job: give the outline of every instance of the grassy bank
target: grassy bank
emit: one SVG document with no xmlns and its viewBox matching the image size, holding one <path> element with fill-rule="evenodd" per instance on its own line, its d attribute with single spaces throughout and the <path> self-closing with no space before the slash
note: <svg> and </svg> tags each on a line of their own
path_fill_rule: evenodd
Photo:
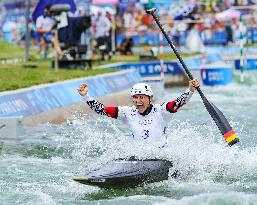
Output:
<svg viewBox="0 0 257 205">
<path fill-rule="evenodd" d="M 50 67 L 50 61 L 38 61 L 36 62 L 30 62 L 29 65 L 37 65 L 37 68 L 23 66 L 28 64 L 22 63 L 11 65 L 0 65 L 0 91 L 13 90 L 28 87 L 45 83 L 50 83 L 70 79 L 82 77 L 93 76 L 100 74 L 112 72 L 117 71 L 114 69 L 110 69 L 106 70 L 100 69 L 85 70 L 77 69 L 71 70 L 61 69 L 56 72 Z"/>
<path fill-rule="evenodd" d="M 13 90 L 28 87 L 45 83 L 50 83 L 64 80 L 97 75 L 117 71 L 114 69 L 94 69 L 98 66 L 111 63 L 124 62 L 139 62 L 139 55 L 142 53 L 136 53 L 131 56 L 124 56 L 116 55 L 110 60 L 103 61 L 99 61 L 95 60 L 93 63 L 93 69 L 89 70 L 77 69 L 60 69 L 56 72 L 55 70 L 51 68 L 51 59 L 45 60 L 35 58 L 36 54 L 35 51 L 31 50 L 31 61 L 15 64 L 0 64 L 0 91 Z M 0 60 L 7 59 L 24 58 L 24 49 L 16 45 L 10 44 L 0 41 Z M 173 60 L 176 58 L 174 54 L 165 53 L 163 58 L 167 61 L 169 60 Z M 185 54 L 181 57 L 187 57 L 195 54 Z"/>
<path fill-rule="evenodd" d="M 24 58 L 24 53 L 25 53 L 24 49 L 14 44 L 11 44 L 0 40 L 0 60 L 8 59 L 13 58 Z"/>
</svg>

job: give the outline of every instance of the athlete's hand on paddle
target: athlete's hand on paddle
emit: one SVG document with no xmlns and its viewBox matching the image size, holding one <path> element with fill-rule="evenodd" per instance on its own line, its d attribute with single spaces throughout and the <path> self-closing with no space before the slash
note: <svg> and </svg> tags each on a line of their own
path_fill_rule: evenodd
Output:
<svg viewBox="0 0 257 205">
<path fill-rule="evenodd" d="M 83 96 L 87 95 L 88 91 L 88 85 L 84 83 L 80 84 L 80 85 L 77 89 L 80 95 Z"/>
<path fill-rule="evenodd" d="M 192 92 L 194 92 L 195 89 L 199 87 L 200 87 L 200 83 L 199 83 L 198 79 L 192 79 L 194 80 L 190 80 L 189 83 L 189 90 Z"/>
</svg>

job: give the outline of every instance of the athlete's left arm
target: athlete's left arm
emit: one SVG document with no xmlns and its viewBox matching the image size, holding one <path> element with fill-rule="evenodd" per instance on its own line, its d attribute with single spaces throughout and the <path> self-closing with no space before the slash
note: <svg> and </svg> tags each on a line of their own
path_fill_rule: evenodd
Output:
<svg viewBox="0 0 257 205">
<path fill-rule="evenodd" d="M 166 110 L 171 113 L 175 113 L 176 112 L 184 105 L 189 101 L 192 96 L 194 92 L 193 92 L 188 89 L 177 98 L 171 101 L 166 104 Z"/>
</svg>

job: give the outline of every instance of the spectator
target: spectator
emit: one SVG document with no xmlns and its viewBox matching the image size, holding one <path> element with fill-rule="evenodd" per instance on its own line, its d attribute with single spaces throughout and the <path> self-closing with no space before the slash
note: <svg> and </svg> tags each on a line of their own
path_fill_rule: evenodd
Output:
<svg viewBox="0 0 257 205">
<path fill-rule="evenodd" d="M 227 35 L 227 41 L 228 45 L 231 45 L 233 42 L 233 33 L 232 29 L 231 24 L 230 22 L 226 22 L 225 24 L 225 28 Z"/>
<path fill-rule="evenodd" d="M 95 23 L 95 37 L 97 44 L 96 46 L 99 51 L 100 51 L 101 59 L 102 60 L 104 60 L 104 57 L 106 53 L 109 53 L 107 44 L 107 40 L 109 37 L 109 32 L 111 28 L 111 23 L 108 18 L 104 15 L 101 14 L 103 13 L 99 11 Z"/>
<path fill-rule="evenodd" d="M 112 27 L 114 26 L 112 25 L 114 25 L 113 22 L 112 14 L 108 11 L 106 11 L 106 18 L 108 18 L 108 19 L 111 24 L 111 26 L 108 33 L 108 36 L 106 37 L 108 54 L 109 59 L 111 59 L 112 55 L 112 39 L 113 29 L 116 29 Z"/>
<path fill-rule="evenodd" d="M 133 54 L 132 50 L 133 44 L 134 46 L 133 39 L 131 37 L 129 38 L 125 38 L 122 42 L 120 46 L 118 47 L 118 51 L 119 51 L 121 55 L 131 55 Z"/>
<path fill-rule="evenodd" d="M 50 5 L 46 7 L 44 11 L 44 15 L 39 16 L 36 21 L 36 31 L 42 36 L 43 40 L 43 43 L 41 40 L 41 44 L 42 42 L 45 49 L 47 49 L 47 45 L 48 43 L 52 43 L 57 52 L 58 55 L 60 56 L 62 53 L 62 51 L 58 41 L 53 30 L 56 25 L 56 21 L 51 17 L 50 9 Z"/>
<path fill-rule="evenodd" d="M 125 10 L 123 18 L 124 20 L 124 25 L 125 29 L 130 29 L 128 28 L 134 27 L 134 20 L 133 16 L 130 12 L 126 11 Z"/>
</svg>

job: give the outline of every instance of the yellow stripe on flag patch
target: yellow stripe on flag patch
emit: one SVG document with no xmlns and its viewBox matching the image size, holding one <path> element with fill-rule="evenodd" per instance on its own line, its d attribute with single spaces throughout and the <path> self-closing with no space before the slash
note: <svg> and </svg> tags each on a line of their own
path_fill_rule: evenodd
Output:
<svg viewBox="0 0 257 205">
<path fill-rule="evenodd" d="M 233 140 L 237 138 L 237 135 L 235 134 L 231 135 L 230 137 L 226 138 L 227 143 L 229 143 L 233 141 Z"/>
</svg>

